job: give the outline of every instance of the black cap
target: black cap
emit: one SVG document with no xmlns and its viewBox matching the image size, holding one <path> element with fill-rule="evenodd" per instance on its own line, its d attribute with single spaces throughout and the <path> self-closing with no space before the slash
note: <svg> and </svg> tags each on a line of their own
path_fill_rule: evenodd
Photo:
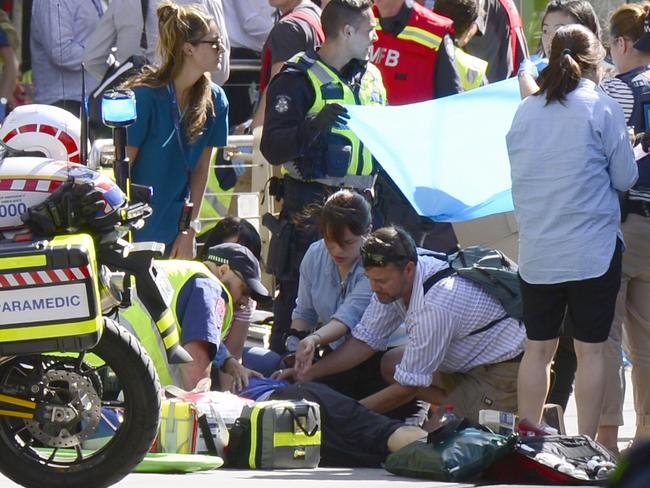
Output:
<svg viewBox="0 0 650 488">
<path fill-rule="evenodd" d="M 224 243 L 209 248 L 205 259 L 218 265 L 225 264 L 229 265 L 232 270 L 240 274 L 244 281 L 251 291 L 251 297 L 256 300 L 261 300 L 269 298 L 270 294 L 261 281 L 261 269 L 258 261 L 249 249 L 237 243 Z"/>
<path fill-rule="evenodd" d="M 644 21 L 643 25 L 643 29 L 644 33 L 642 37 L 638 39 L 634 45 L 634 48 L 640 51 L 650 51 L 650 14 L 649 12 Z"/>
</svg>

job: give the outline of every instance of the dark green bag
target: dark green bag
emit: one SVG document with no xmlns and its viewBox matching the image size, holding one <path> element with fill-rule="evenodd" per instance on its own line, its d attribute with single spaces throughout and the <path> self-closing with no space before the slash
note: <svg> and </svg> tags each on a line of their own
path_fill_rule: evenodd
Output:
<svg viewBox="0 0 650 488">
<path fill-rule="evenodd" d="M 408 477 L 429 479 L 438 481 L 457 482 L 471 481 L 479 477 L 484 470 L 509 453 L 513 452 L 516 441 L 516 436 L 507 437 L 493 433 L 482 426 L 470 422 L 466 419 L 459 419 L 443 426 L 430 434 L 426 442 L 418 441 L 411 443 L 388 457 L 385 464 L 385 469 L 394 474 Z"/>
</svg>

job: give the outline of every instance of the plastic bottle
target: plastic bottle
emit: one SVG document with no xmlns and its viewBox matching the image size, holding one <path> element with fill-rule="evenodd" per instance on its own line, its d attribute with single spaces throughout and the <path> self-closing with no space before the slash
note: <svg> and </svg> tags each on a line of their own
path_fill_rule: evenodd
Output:
<svg viewBox="0 0 650 488">
<path fill-rule="evenodd" d="M 444 411 L 441 416 L 440 419 L 440 425 L 442 425 L 446 424 L 450 422 L 456 421 L 460 418 L 454 413 L 454 409 L 453 405 L 446 405 Z"/>
</svg>

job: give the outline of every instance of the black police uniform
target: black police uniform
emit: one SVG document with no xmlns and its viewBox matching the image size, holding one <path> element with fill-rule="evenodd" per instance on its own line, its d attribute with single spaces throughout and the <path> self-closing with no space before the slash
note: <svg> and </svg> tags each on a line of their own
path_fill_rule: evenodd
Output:
<svg viewBox="0 0 650 488">
<path fill-rule="evenodd" d="M 314 88 L 305 71 L 288 62 L 270 84 L 267 91 L 267 104 L 261 146 L 261 152 L 272 165 L 283 165 L 289 168 L 289 174 L 271 184 L 270 193 L 283 201 L 283 207 L 275 229 L 267 262 L 270 271 L 275 275 L 279 288 L 279 293 L 274 303 L 274 324 L 271 337 L 271 349 L 280 353 L 284 352 L 285 335 L 289 329 L 297 295 L 300 264 L 309 246 L 320 238 L 316 224 L 307 219 L 296 225 L 295 220 L 310 204 L 321 204 L 327 196 L 346 186 L 352 186 L 361 192 L 371 189 L 373 177 L 358 177 L 359 181 L 370 181 L 370 185 L 365 187 L 354 185 L 329 185 L 311 181 L 315 167 L 323 167 L 321 160 L 325 157 L 327 148 L 325 140 L 327 130 L 319 134 L 310 123 L 313 117 L 308 117 L 308 112 L 315 100 Z M 337 75 L 357 94 L 360 89 L 360 81 L 365 71 L 366 63 L 353 59 Z M 375 217 L 373 224 L 382 225 L 381 218 Z M 310 51 L 309 56 L 318 58 L 316 53 Z M 348 180 L 356 177 L 343 177 Z"/>
</svg>

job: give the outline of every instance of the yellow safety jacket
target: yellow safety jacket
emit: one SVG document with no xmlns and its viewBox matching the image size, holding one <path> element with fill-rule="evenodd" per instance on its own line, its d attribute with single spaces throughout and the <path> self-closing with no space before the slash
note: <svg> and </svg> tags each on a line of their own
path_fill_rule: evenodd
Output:
<svg viewBox="0 0 650 488">
<path fill-rule="evenodd" d="M 210 165 L 207 184 L 199 215 L 202 225 L 200 234 L 203 234 L 211 229 L 221 219 L 228 216 L 232 198 L 233 198 L 234 187 L 228 190 L 224 190 L 221 186 L 216 174 L 214 166 L 217 162 L 218 153 L 222 149 L 214 150 Z"/>
<path fill-rule="evenodd" d="M 308 111 L 308 116 L 318 114 L 327 103 L 335 103 L 351 105 L 381 106 L 386 104 L 386 92 L 384 88 L 380 71 L 373 64 L 368 63 L 360 81 L 360 86 L 357 93 L 330 68 L 320 60 L 307 53 L 299 53 L 290 61 L 291 66 L 305 72 L 313 87 L 315 95 L 314 102 Z M 316 174 L 315 180 L 328 177 L 369 176 L 375 172 L 372 155 L 359 138 L 348 127 L 332 127 L 329 132 L 327 138 L 327 151 L 323 151 L 322 155 L 328 160 L 322 161 L 320 174 Z M 284 167 L 285 171 L 291 174 L 291 169 Z"/>
<path fill-rule="evenodd" d="M 132 299 L 132 305 L 120 313 L 119 322 L 137 337 L 153 361 L 162 385 L 171 385 L 182 386 L 182 379 L 180 373 L 179 365 L 168 363 L 161 337 L 146 309 L 134 293 Z M 227 303 L 222 325 L 221 337 L 225 338 L 232 323 L 233 309 L 233 303 L 231 295 L 227 289 L 204 264 L 196 261 L 172 260 L 156 260 L 156 266 L 164 271 L 172 285 L 173 291 L 170 308 L 179 327 L 183 326 L 177 315 L 177 303 L 182 289 L 189 280 L 197 276 L 208 278 L 219 284 L 226 294 L 227 298 Z"/>
<path fill-rule="evenodd" d="M 467 53 L 459 47 L 455 47 L 454 63 L 460 76 L 460 80 L 463 90 L 467 91 L 481 86 L 482 82 L 486 75 L 488 64 L 486 61 L 471 55 Z"/>
</svg>

